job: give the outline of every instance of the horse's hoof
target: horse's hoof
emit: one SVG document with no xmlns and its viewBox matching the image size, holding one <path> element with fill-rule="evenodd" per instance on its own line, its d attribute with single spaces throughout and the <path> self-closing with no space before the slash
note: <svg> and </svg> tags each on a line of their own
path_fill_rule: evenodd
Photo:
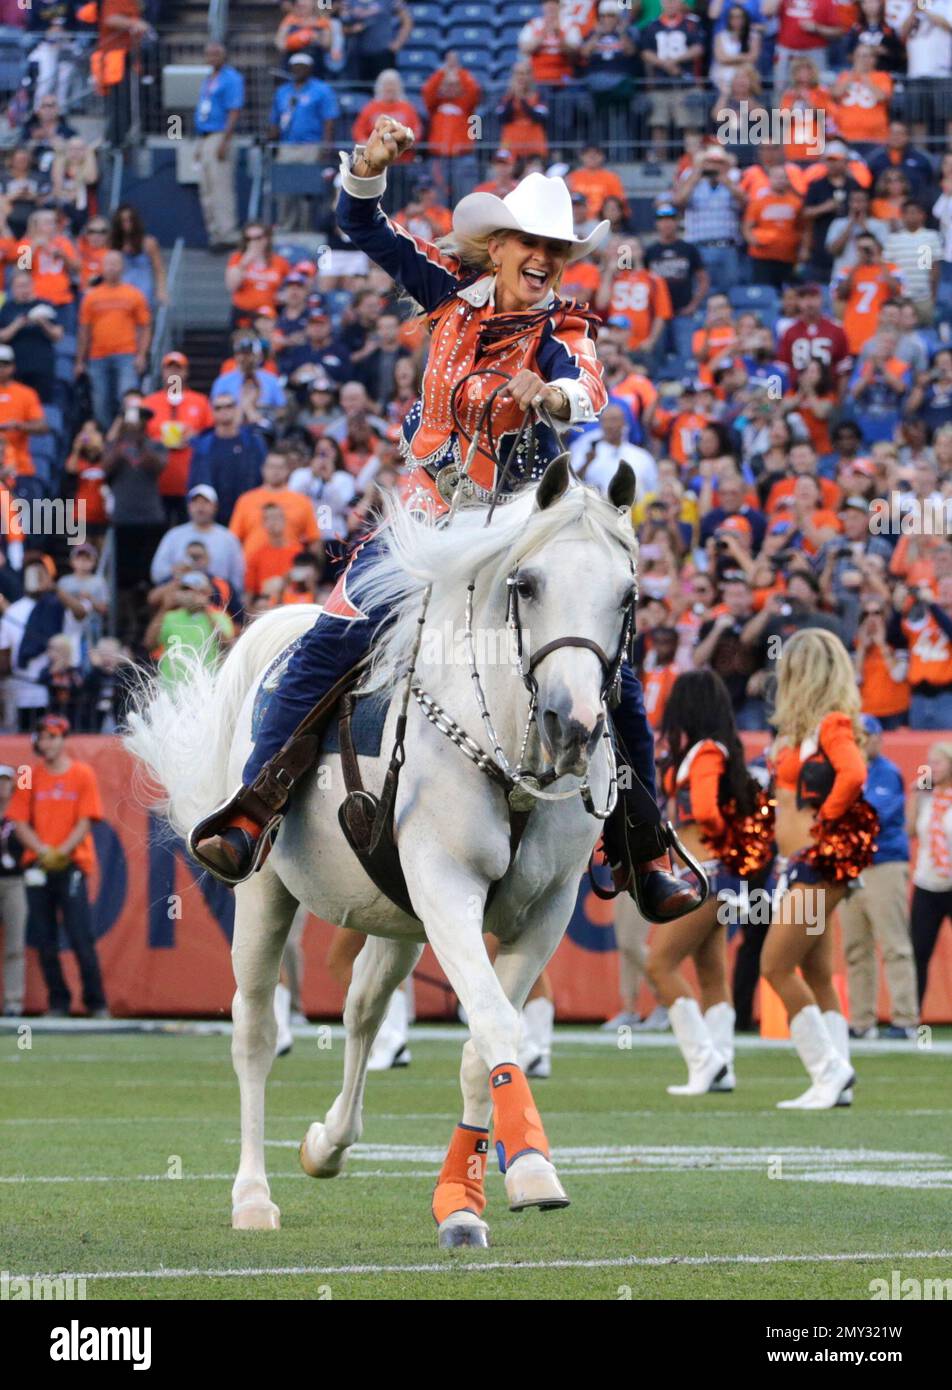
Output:
<svg viewBox="0 0 952 1390">
<path fill-rule="evenodd" d="M 519 1211 L 534 1207 L 544 1211 L 567 1207 L 570 1203 L 551 1162 L 540 1153 L 533 1151 L 520 1156 L 507 1169 L 504 1179 L 506 1191 L 511 1211 Z"/>
<path fill-rule="evenodd" d="M 272 1202 L 256 1200 L 233 1206 L 232 1219 L 232 1228 L 236 1230 L 279 1230 L 281 1225 L 279 1208 Z"/>
<path fill-rule="evenodd" d="M 330 1145 L 326 1138 L 325 1127 L 322 1123 L 314 1122 L 310 1126 L 299 1150 L 301 1166 L 306 1174 L 315 1178 L 331 1178 L 337 1176 L 343 1168 L 346 1150 Z"/>
<path fill-rule="evenodd" d="M 438 1246 L 445 1249 L 467 1247 L 487 1248 L 489 1244 L 489 1227 L 474 1213 L 467 1210 L 461 1210 L 453 1213 L 440 1224 L 438 1234 Z"/>
</svg>

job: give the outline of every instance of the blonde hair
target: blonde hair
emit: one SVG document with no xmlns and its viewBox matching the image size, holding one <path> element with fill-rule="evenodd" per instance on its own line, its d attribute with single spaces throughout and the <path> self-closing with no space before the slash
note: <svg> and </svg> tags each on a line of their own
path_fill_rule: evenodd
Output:
<svg viewBox="0 0 952 1390">
<path fill-rule="evenodd" d="M 937 756 L 944 757 L 952 770 L 952 741 L 940 740 L 930 746 L 928 750 L 928 765 L 931 773 L 933 769 L 933 761 Z M 933 788 L 935 785 L 935 779 L 933 776 Z"/>
<path fill-rule="evenodd" d="M 825 716 L 833 712 L 842 712 L 850 718 L 857 743 L 861 748 L 866 744 L 860 718 L 860 697 L 854 670 L 844 645 L 836 635 L 823 629 L 808 627 L 795 633 L 786 643 L 780 660 L 774 720 L 779 739 L 793 746 L 799 745 L 818 726 Z"/>
</svg>

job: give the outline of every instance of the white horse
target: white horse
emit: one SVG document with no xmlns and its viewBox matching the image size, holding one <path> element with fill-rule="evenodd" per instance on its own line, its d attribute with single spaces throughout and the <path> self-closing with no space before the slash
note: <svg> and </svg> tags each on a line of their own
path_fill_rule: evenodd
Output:
<svg viewBox="0 0 952 1390">
<path fill-rule="evenodd" d="M 471 1032 L 461 1057 L 462 1125 L 486 1132 L 494 1114 L 497 1140 L 507 1124 L 505 1186 L 511 1209 L 567 1205 L 532 1100 L 501 1120 L 498 1068 L 518 1057 L 521 1006 L 566 930 L 581 878 L 602 827 L 575 792 L 585 775 L 595 807 L 604 808 L 611 790 L 611 751 L 604 734 L 606 670 L 592 643 L 612 661 L 620 649 L 632 601 L 637 547 L 629 518 L 635 479 L 623 464 L 606 501 L 589 488 L 572 484 L 560 460 L 540 482 L 497 511 L 488 527 L 484 508 L 461 508 L 448 527 L 428 525 L 397 509 L 388 516 L 385 546 L 368 579 L 369 592 L 391 598 L 395 619 L 378 645 L 369 684 L 399 692 L 413 646 L 425 589 L 433 586 L 417 669 L 418 681 L 449 715 L 487 747 L 471 671 L 458 643 L 446 651 L 446 634 L 463 632 L 467 584 L 475 582 L 472 625 L 475 638 L 506 633 L 508 580 L 515 582 L 523 635 L 535 651 L 555 643 L 533 672 L 539 690 L 535 745 L 564 799 L 538 800 L 512 863 L 508 808 L 502 790 L 411 702 L 395 815 L 396 838 L 416 921 L 395 906 L 372 884 L 343 836 L 337 814 L 343 792 L 339 755 L 323 754 L 318 771 L 298 788 L 265 866 L 236 890 L 232 1056 L 241 1095 L 241 1157 L 232 1192 L 234 1227 L 272 1230 L 281 1224 L 264 1168 L 264 1091 L 275 1050 L 274 992 L 285 942 L 297 905 L 369 937 L 355 964 L 344 1012 L 346 1040 L 342 1089 L 321 1123 L 311 1123 L 301 1147 L 301 1164 L 312 1177 L 334 1177 L 362 1131 L 362 1104 L 368 1055 L 390 999 L 429 943 L 465 1010 Z M 216 673 L 192 662 L 187 678 L 168 688 L 152 684 L 131 721 L 127 744 L 167 793 L 166 814 L 180 834 L 222 802 L 238 782 L 251 746 L 252 710 L 262 674 L 291 641 L 312 625 L 319 609 L 286 607 L 255 620 Z M 479 665 L 485 701 L 509 763 L 518 765 L 529 713 L 529 694 L 503 641 L 493 659 Z M 440 1222 L 440 1244 L 487 1244 L 481 1204 L 463 1201 Z M 366 788 L 379 794 L 389 759 L 399 698 L 391 701 L 378 758 L 360 759 Z M 501 942 L 494 966 L 484 946 L 485 931 Z M 491 883 L 499 886 L 486 909 Z"/>
</svg>

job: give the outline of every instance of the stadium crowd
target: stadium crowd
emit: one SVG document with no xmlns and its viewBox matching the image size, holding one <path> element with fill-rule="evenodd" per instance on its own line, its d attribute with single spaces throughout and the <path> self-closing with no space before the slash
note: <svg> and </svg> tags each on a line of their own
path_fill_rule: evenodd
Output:
<svg viewBox="0 0 952 1390">
<path fill-rule="evenodd" d="M 173 344 L 161 359 L 160 380 L 146 380 L 153 330 L 167 294 L 163 252 L 132 202 L 107 214 L 97 142 L 80 139 L 63 110 L 77 66 L 108 98 L 104 146 L 126 136 L 134 59 L 162 18 L 130 0 L 102 0 L 97 18 L 58 3 L 2 7 L 2 24 L 36 31 L 29 82 L 13 96 L 0 196 L 0 252 L 6 280 L 0 332 L 0 730 L 31 731 L 51 713 L 79 732 L 117 729 L 136 667 L 153 664 L 174 681 L 174 649 L 226 650 L 248 619 L 276 605 L 324 598 L 386 493 L 402 488 L 401 427 L 416 399 L 426 360 L 427 326 L 385 273 L 353 256 L 334 222 L 336 148 L 365 138 L 382 111 L 412 127 L 418 144 L 392 171 L 386 206 L 408 234 L 430 241 L 449 233 L 454 200 L 475 187 L 503 196 L 532 169 L 566 176 L 581 235 L 606 216 L 614 232 L 599 254 L 568 266 L 560 291 L 596 312 L 609 404 L 598 422 L 576 431 L 570 448 L 578 477 L 602 490 L 623 458 L 639 478 L 634 520 L 641 544 L 636 652 L 653 726 L 679 671 L 709 665 L 726 680 L 740 729 L 768 728 L 777 655 L 783 638 L 809 624 L 838 632 L 853 655 L 865 713 L 887 728 L 952 729 L 952 351 L 952 1 L 718 0 L 691 9 L 680 0 L 518 5 L 496 29 L 508 70 L 487 70 L 467 28 L 487 6 L 462 5 L 451 30 L 432 5 L 385 0 L 282 5 L 274 41 L 285 69 L 256 133 L 289 166 L 325 168 L 322 191 L 280 195 L 276 221 L 240 221 L 236 185 L 237 132 L 247 120 L 245 79 L 224 45 L 213 41 L 194 116 L 202 215 L 232 309 L 230 347 L 207 394 L 189 386 L 189 358 Z M 82 522 L 82 536 L 42 524 L 49 503 Z M 69 81 L 62 80 L 62 47 L 86 25 L 92 49 L 74 49 Z"/>
</svg>

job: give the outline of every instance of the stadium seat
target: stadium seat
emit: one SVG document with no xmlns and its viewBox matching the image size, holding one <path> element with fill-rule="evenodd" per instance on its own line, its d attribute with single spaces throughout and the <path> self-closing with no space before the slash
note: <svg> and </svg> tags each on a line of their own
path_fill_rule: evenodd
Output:
<svg viewBox="0 0 952 1390">
<path fill-rule="evenodd" d="M 750 310 L 763 313 L 768 316 L 776 317 L 779 311 L 779 298 L 775 289 L 771 286 L 742 285 L 733 287 L 729 292 L 730 302 L 734 309 L 740 311 Z"/>
<path fill-rule="evenodd" d="M 416 47 L 433 49 L 442 51 L 445 47 L 444 36 L 444 29 L 438 24 L 414 24 L 412 35 L 413 42 Z"/>
<path fill-rule="evenodd" d="M 346 309 L 351 305 L 352 295 L 347 290 L 334 290 L 327 292 L 324 296 L 325 305 L 332 320 L 337 321 Z"/>
<path fill-rule="evenodd" d="M 466 25 L 455 27 L 453 31 L 453 46 L 461 48 L 474 47 L 489 57 L 493 57 L 496 50 L 496 41 L 494 36 L 488 33 L 485 25 Z"/>
<path fill-rule="evenodd" d="M 506 18 L 508 23 L 517 20 L 523 25 L 532 19 L 540 16 L 540 5 L 531 3 L 531 0 L 519 0 L 518 3 L 506 6 Z"/>
<path fill-rule="evenodd" d="M 442 52 L 432 48 L 404 48 L 399 55 L 399 70 L 403 73 L 409 70 L 415 70 L 425 77 L 440 67 L 442 60 Z"/>
<path fill-rule="evenodd" d="M 469 3 L 454 6 L 446 12 L 446 20 L 452 24 L 453 32 L 456 33 L 459 25 L 468 26 L 481 26 L 484 31 L 486 27 L 495 27 L 499 22 L 499 15 L 498 8 L 490 4 L 481 3 L 477 0 L 469 0 Z"/>
<path fill-rule="evenodd" d="M 411 14 L 414 22 L 413 34 L 417 35 L 420 27 L 426 25 L 442 27 L 446 13 L 445 8 L 439 4 L 429 3 L 425 1 L 421 3 L 413 3 L 410 7 Z"/>
<path fill-rule="evenodd" d="M 461 46 L 458 50 L 461 65 L 479 78 L 480 72 L 489 76 L 492 66 L 492 54 L 487 44 L 479 47 L 472 46 L 466 47 Z"/>
</svg>

